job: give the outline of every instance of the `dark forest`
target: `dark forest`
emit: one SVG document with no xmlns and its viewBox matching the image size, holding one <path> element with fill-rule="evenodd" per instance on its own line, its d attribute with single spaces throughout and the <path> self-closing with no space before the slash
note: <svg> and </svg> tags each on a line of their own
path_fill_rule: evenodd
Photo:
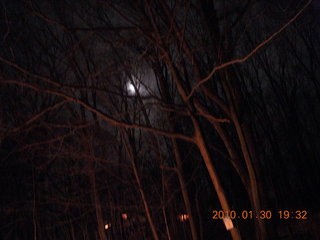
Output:
<svg viewBox="0 0 320 240">
<path fill-rule="evenodd" d="M 303 0 L 93 0 L 0 0 L 0 239 L 7 240 L 175 240 L 310 240 L 320 239 L 320 34 L 320 1 Z"/>
</svg>

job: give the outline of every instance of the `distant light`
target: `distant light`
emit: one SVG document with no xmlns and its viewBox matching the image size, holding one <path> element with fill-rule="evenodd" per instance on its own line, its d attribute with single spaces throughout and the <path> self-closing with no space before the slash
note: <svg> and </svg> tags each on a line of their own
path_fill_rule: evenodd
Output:
<svg viewBox="0 0 320 240">
<path fill-rule="evenodd" d="M 128 217 L 127 213 L 122 213 L 121 217 L 122 217 L 123 220 L 127 220 L 128 218 Z"/>
<path fill-rule="evenodd" d="M 178 216 L 178 220 L 181 222 L 187 221 L 189 218 L 188 214 L 181 214 L 179 215 Z"/>
<path fill-rule="evenodd" d="M 104 228 L 106 229 L 104 230 L 108 230 L 111 226 L 111 223 L 106 223 L 108 224 L 105 224 Z"/>
</svg>

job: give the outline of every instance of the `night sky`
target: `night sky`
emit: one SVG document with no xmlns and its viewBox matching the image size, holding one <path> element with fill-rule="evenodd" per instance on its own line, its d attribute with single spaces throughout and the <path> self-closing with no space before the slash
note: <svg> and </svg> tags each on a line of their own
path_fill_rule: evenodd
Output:
<svg viewBox="0 0 320 240">
<path fill-rule="evenodd" d="M 245 0 L 61 0 L 0 0 L 0 239 L 7 240 L 130 240 L 181 240 L 245 240 L 320 240 L 320 54 L 319 1 L 295 0 Z"/>
</svg>

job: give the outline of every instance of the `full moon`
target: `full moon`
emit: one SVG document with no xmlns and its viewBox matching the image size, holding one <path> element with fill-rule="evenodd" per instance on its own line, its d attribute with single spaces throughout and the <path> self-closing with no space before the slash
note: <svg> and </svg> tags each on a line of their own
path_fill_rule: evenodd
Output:
<svg viewBox="0 0 320 240">
<path fill-rule="evenodd" d="M 127 89 L 130 95 L 131 94 L 135 94 L 136 93 L 135 88 L 133 84 L 129 82 L 128 84 L 127 82 Z"/>
</svg>

